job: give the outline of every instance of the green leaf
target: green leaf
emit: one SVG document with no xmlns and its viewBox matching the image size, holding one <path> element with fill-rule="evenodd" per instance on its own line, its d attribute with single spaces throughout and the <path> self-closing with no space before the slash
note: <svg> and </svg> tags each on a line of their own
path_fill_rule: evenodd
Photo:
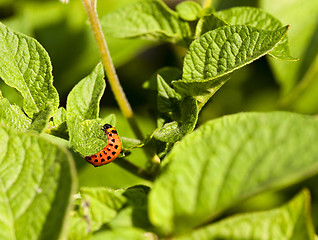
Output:
<svg viewBox="0 0 318 240">
<path fill-rule="evenodd" d="M 84 156 L 88 156 L 100 151 L 106 144 L 105 142 L 106 138 L 101 130 L 100 119 L 96 119 L 99 115 L 99 103 L 105 88 L 104 73 L 102 64 L 98 64 L 92 73 L 88 76 L 80 81 L 72 90 L 69 94 L 67 100 L 67 124 L 69 131 L 70 142 L 75 150 Z"/>
<path fill-rule="evenodd" d="M 67 119 L 66 111 L 64 107 L 60 107 L 54 115 L 53 118 L 53 122 L 55 127 L 59 127 L 60 125 L 65 123 Z"/>
<path fill-rule="evenodd" d="M 157 82 L 158 90 L 158 96 L 157 101 L 158 111 L 168 116 L 172 119 L 175 120 L 180 118 L 180 113 L 179 106 L 181 102 L 181 98 L 180 94 L 176 93 L 176 91 L 171 87 L 168 84 L 159 74 L 157 77 L 158 84 Z"/>
<path fill-rule="evenodd" d="M 106 15 L 102 18 L 101 23 L 104 31 L 106 35 L 110 35 L 119 38 L 141 37 L 154 40 L 164 41 L 173 42 L 171 43 L 189 44 L 191 33 L 188 23 L 180 19 L 177 13 L 168 8 L 162 1 L 156 0 L 144 0 L 124 7 Z M 113 24 L 117 22 L 121 24 Z"/>
<path fill-rule="evenodd" d="M 278 17 L 283 22 L 291 23 L 292 29 L 288 34 L 291 47 L 292 55 L 300 58 L 300 61 L 296 62 L 276 61 L 273 59 L 269 59 L 270 66 L 277 81 L 281 87 L 282 104 L 296 111 L 307 113 L 316 113 L 318 110 L 318 105 L 316 104 L 318 100 L 318 83 L 317 79 L 318 65 L 318 32 L 317 28 L 318 8 L 318 2 L 314 0 L 302 1 L 282 1 L 278 2 L 271 0 L 259 1 L 260 5 L 263 9 L 272 13 L 273 15 Z"/>
<path fill-rule="evenodd" d="M 121 141 L 123 146 L 123 149 L 128 150 L 132 149 L 133 148 L 139 148 L 143 146 L 144 145 L 142 141 L 138 139 L 123 137 L 121 137 Z"/>
<path fill-rule="evenodd" d="M 23 106 L 24 110 L 28 116 L 32 118 L 34 113 L 38 113 L 46 107 L 46 105 L 51 105 L 54 112 L 58 107 L 59 103 L 58 93 L 52 84 L 53 80 L 52 73 L 52 68 L 48 54 L 42 46 L 34 39 L 19 33 L 15 33 L 0 23 L 0 50 L 1 54 L 0 61 L 0 76 L 6 84 L 17 89 L 22 95 L 24 99 Z"/>
<path fill-rule="evenodd" d="M 117 122 L 116 117 L 116 115 L 114 114 L 109 114 L 109 115 L 102 119 L 101 123 L 102 125 L 109 124 L 113 126 L 117 125 L 116 124 L 116 120 Z"/>
<path fill-rule="evenodd" d="M 69 128 L 70 143 L 75 151 L 80 153 L 83 156 L 89 156 L 94 154 L 98 152 L 102 149 L 107 145 L 107 137 L 101 129 L 101 123 L 100 119 L 96 119 L 92 120 L 86 120 L 82 122 L 78 120 L 72 123 L 72 124 Z"/>
<path fill-rule="evenodd" d="M 182 101 L 180 105 L 181 115 L 181 119 L 178 123 L 178 121 L 173 121 L 166 124 L 161 128 L 158 130 L 154 132 L 154 137 L 158 140 L 169 143 L 175 143 L 175 142 L 180 140 L 183 136 L 190 132 L 194 129 L 197 122 L 198 116 L 199 111 L 197 103 L 195 99 L 191 97 L 187 97 Z"/>
<path fill-rule="evenodd" d="M 96 234 L 92 239 L 93 240 L 103 240 L 107 239 L 116 240 L 123 240 L 127 239 L 132 240 L 151 240 L 158 239 L 150 233 L 146 233 L 143 231 L 139 229 L 133 228 L 124 228 L 122 229 L 117 229 L 105 231 L 102 231 Z"/>
<path fill-rule="evenodd" d="M 195 34 L 196 38 L 198 38 L 205 33 L 213 30 L 223 26 L 230 25 L 214 14 L 209 14 L 211 15 L 206 15 L 201 18 L 198 23 L 196 27 L 196 31 Z"/>
<path fill-rule="evenodd" d="M 96 119 L 99 115 L 99 103 L 102 96 L 104 92 L 106 86 L 104 78 L 104 73 L 103 66 L 100 62 L 91 73 L 91 74 L 83 79 L 72 89 L 67 98 L 67 118 L 68 124 L 76 120 L 80 120 L 83 121 L 89 119 Z"/>
<path fill-rule="evenodd" d="M 49 120 L 53 114 L 53 110 L 51 106 L 49 105 L 47 105 L 45 109 L 40 110 L 40 112 L 34 114 L 33 117 L 32 122 L 29 128 L 27 129 L 30 131 L 35 131 L 41 133 L 48 127 Z"/>
<path fill-rule="evenodd" d="M 74 192 L 76 183 L 75 172 L 75 168 L 72 157 L 65 149 L 50 142 L 40 136 L 16 131 L 16 130 L 4 127 L 0 127 L 0 140 L 1 144 L 0 161 L 0 238 L 4 240 L 8 239 L 56 239 L 63 238 L 64 234 L 64 225 L 69 208 L 70 199 Z"/>
<path fill-rule="evenodd" d="M 275 188 L 280 188 L 293 184 L 318 173 L 318 149 L 316 145 L 318 138 L 318 123 L 316 119 L 308 116 L 282 112 L 272 113 L 245 113 L 233 115 L 207 122 L 191 134 L 182 139 L 171 151 L 166 158 L 167 166 L 156 181 L 150 194 L 149 211 L 151 222 L 161 231 L 166 234 L 185 232 L 215 218 L 223 211 L 247 198 L 259 193 Z"/>
<path fill-rule="evenodd" d="M 183 95 L 187 95 L 194 96 L 198 103 L 198 107 L 200 111 L 202 108 L 209 99 L 230 79 L 230 74 L 229 74 L 209 80 L 190 80 L 192 81 L 181 80 L 173 81 L 172 84 L 175 88 L 177 92 L 181 93 Z"/>
<path fill-rule="evenodd" d="M 67 239 L 70 240 L 87 240 L 91 239 L 91 235 L 89 227 L 87 226 L 87 222 L 85 219 L 85 217 L 79 215 L 78 212 L 73 211 L 71 214 L 70 220 L 68 226 L 68 234 Z"/>
<path fill-rule="evenodd" d="M 69 239 L 87 239 L 91 235 L 95 235 L 97 231 L 102 233 L 104 229 L 110 229 L 129 228 L 133 229 L 135 227 L 145 228 L 151 226 L 147 216 L 147 198 L 149 190 L 149 187 L 139 185 L 126 189 L 114 190 L 102 187 L 96 188 L 82 188 L 80 191 L 80 196 L 77 211 L 72 213 L 72 222 L 69 226 Z M 77 222 L 78 225 L 76 229 L 72 228 Z"/>
<path fill-rule="evenodd" d="M 185 57 L 182 78 L 185 81 L 200 80 L 210 80 L 220 76 L 223 76 L 254 61 L 272 50 L 282 39 L 287 33 L 289 25 L 275 31 L 268 31 L 248 26 L 236 25 L 234 26 L 226 26 L 216 29 L 205 34 L 191 44 L 189 51 Z"/>
<path fill-rule="evenodd" d="M 48 129 L 49 133 L 55 136 L 57 136 L 61 138 L 68 139 L 68 135 L 67 120 L 67 116 L 66 111 L 64 107 L 60 107 L 54 115 L 53 118 L 53 124 L 55 125 Z"/>
<path fill-rule="evenodd" d="M 4 98 L 0 98 L 0 124 L 3 125 L 9 126 L 18 129 L 23 130 L 27 128 L 28 128 L 31 123 L 31 121 L 24 113 L 19 106 L 15 105 L 11 105 L 9 101 L 8 100 Z"/>
<path fill-rule="evenodd" d="M 246 25 L 271 31 L 277 30 L 283 27 L 283 24 L 277 19 L 268 13 L 258 8 L 246 7 L 237 7 L 231 8 L 213 13 L 218 17 L 222 19 L 230 25 Z M 282 41 L 269 53 L 272 56 L 277 59 L 288 60 L 298 60 L 292 57 L 291 58 L 289 47 L 288 39 L 287 34 Z"/>
<path fill-rule="evenodd" d="M 122 208 L 126 201 L 126 198 L 120 195 L 120 193 L 108 188 L 81 188 L 80 193 L 82 198 L 81 201 L 81 207 L 80 211 L 82 216 L 84 216 L 87 220 L 89 228 L 93 232 L 97 230 L 104 224 L 109 222 L 116 216 L 118 211 Z"/>
<path fill-rule="evenodd" d="M 170 86 L 172 80 L 180 79 L 182 77 L 182 73 L 181 70 L 175 67 L 163 67 L 156 71 L 150 78 L 150 79 L 145 82 L 144 81 L 143 88 L 151 90 L 158 90 L 157 82 L 157 78 L 159 74 Z"/>
<path fill-rule="evenodd" d="M 179 240 L 201 239 L 202 240 L 207 239 L 211 240 L 224 239 L 248 239 L 252 240 L 283 239 L 303 239 L 314 240 L 314 229 L 311 221 L 310 212 L 310 196 L 308 191 L 302 191 L 287 204 L 279 208 L 261 212 L 243 214 L 227 218 L 214 224 L 209 225 L 184 236 L 175 238 Z"/>
<path fill-rule="evenodd" d="M 150 229 L 152 226 L 149 220 L 148 215 L 148 211 L 147 207 L 149 187 L 141 185 L 137 186 L 131 187 L 123 191 L 123 196 L 126 196 L 128 206 L 120 210 L 115 219 L 112 220 L 109 224 L 110 228 L 114 229 L 123 228 L 132 228 L 137 227 L 143 229 Z"/>
<path fill-rule="evenodd" d="M 176 6 L 176 10 L 180 17 L 185 20 L 188 21 L 194 21 L 201 17 L 200 16 L 202 11 L 202 10 L 201 6 L 196 2 L 192 1 L 183 1 Z"/>
<path fill-rule="evenodd" d="M 263 56 L 273 49 L 285 36 L 289 27 L 287 26 L 275 31 L 268 31 L 248 26 L 238 25 L 221 27 L 206 33 L 192 43 L 184 61 L 183 74 L 182 80 L 172 82 L 177 91 L 186 95 L 196 96 L 199 103 L 200 109 L 216 91 L 229 79 L 230 73 L 250 63 Z"/>
<path fill-rule="evenodd" d="M 123 205 L 126 201 L 125 197 L 121 196 L 121 192 L 116 191 L 111 189 L 102 187 L 96 188 L 89 188 L 85 187 L 80 189 L 80 194 L 77 195 L 77 200 L 74 204 L 77 206 L 76 210 L 71 213 L 71 220 L 68 226 L 68 239 L 71 240 L 86 239 L 90 239 L 94 232 L 100 229 L 102 225 L 109 222 L 116 216 L 118 211 Z"/>
</svg>

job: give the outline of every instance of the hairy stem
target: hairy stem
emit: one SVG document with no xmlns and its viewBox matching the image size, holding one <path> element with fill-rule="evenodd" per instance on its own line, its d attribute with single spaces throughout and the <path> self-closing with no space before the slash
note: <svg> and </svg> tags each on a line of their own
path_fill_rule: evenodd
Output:
<svg viewBox="0 0 318 240">
<path fill-rule="evenodd" d="M 144 137 L 135 119 L 134 114 L 130 105 L 122 88 L 115 70 L 108 48 L 98 17 L 96 7 L 96 0 L 82 0 L 85 8 L 87 12 L 90 23 L 100 52 L 102 60 L 108 80 L 116 100 L 118 104 L 121 111 L 128 121 L 137 138 L 143 141 Z M 148 151 L 146 151 L 147 155 L 150 156 L 153 165 L 152 169 L 159 169 L 157 167 L 160 163 L 160 159 L 156 154 L 152 154 Z"/>
<path fill-rule="evenodd" d="M 154 176 L 150 174 L 146 171 L 141 168 L 138 167 L 125 159 L 122 158 L 117 161 L 115 159 L 114 163 L 128 171 L 134 175 L 135 175 L 149 181 L 153 181 L 154 177 Z"/>
<path fill-rule="evenodd" d="M 130 105 L 122 88 L 115 70 L 108 48 L 106 41 L 104 37 L 98 17 L 96 9 L 96 0 L 83 0 L 83 3 L 87 12 L 90 23 L 99 49 L 107 77 L 113 93 L 121 111 L 127 119 L 137 138 L 143 140 L 143 135 L 135 119 L 134 114 Z"/>
<path fill-rule="evenodd" d="M 203 0 L 203 5 L 202 3 L 203 8 L 207 8 L 211 6 L 212 4 L 212 0 Z"/>
</svg>

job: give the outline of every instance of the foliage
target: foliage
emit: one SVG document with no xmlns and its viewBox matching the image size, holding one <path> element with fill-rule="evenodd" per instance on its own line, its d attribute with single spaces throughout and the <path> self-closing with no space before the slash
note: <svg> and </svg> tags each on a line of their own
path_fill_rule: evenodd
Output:
<svg viewBox="0 0 318 240">
<path fill-rule="evenodd" d="M 285 25 L 278 19 L 287 15 L 286 7 L 317 19 L 318 15 L 318 1 L 311 0 L 301 5 L 297 3 L 271 3 L 278 18 L 259 8 L 237 6 L 217 11 L 205 1 L 183 1 L 173 10 L 160 0 L 128 1 L 114 1 L 122 7 L 103 15 L 100 20 L 117 67 L 127 62 L 142 49 L 164 42 L 174 49 L 182 64 L 160 68 L 140 86 L 134 82 L 137 93 L 147 91 L 151 100 L 142 102 L 155 113 L 153 118 L 139 115 L 138 120 L 147 135 L 147 139 L 137 139 L 124 127 L 125 121 L 117 111 L 106 107 L 101 97 L 109 95 L 106 86 L 103 65 L 97 62 L 97 53 L 82 15 L 74 16 L 79 3 L 69 3 L 64 14 L 56 10 L 63 4 L 47 2 L 44 12 L 53 14 L 46 21 L 40 24 L 41 15 L 30 15 L 41 3 L 21 3 L 21 13 L 0 23 L 0 169 L 0 239 L 239 239 L 315 239 L 315 224 L 318 218 L 315 182 L 318 171 L 318 117 L 302 113 L 317 113 L 317 106 L 311 98 L 317 91 L 317 32 L 312 24 L 302 25 L 304 36 L 300 41 L 301 46 L 288 48 L 299 34 L 291 33 L 293 26 Z M 230 95 L 224 90 L 255 62 L 265 61 L 265 54 L 269 57 L 268 71 L 272 70 L 281 92 L 268 112 L 252 111 L 233 114 L 222 114 L 213 120 L 206 116 L 214 101 L 221 99 L 235 105 L 235 94 L 243 94 L 238 87 Z M 85 32 L 90 57 L 82 51 L 82 58 L 71 60 L 76 63 L 59 76 L 70 76 L 74 69 L 96 67 L 85 77 L 76 83 L 69 81 L 60 82 L 58 91 L 53 84 L 52 66 L 59 58 L 54 55 L 52 63 L 49 55 L 39 42 L 30 36 L 41 28 L 63 18 L 69 23 L 73 31 Z M 113 163 L 96 169 L 86 164 L 83 157 L 94 154 L 106 146 L 107 138 L 100 129 L 105 122 L 115 126 L 123 143 L 123 152 Z M 0 1 L 0 7 L 15 6 L 12 0 Z M 160 166 L 156 167 L 150 156 L 160 156 Z M 97 7 L 102 13 L 111 1 L 106 1 Z M 147 71 L 146 67 L 139 65 L 137 78 Z M 69 43 L 79 48 L 83 46 L 74 37 Z M 263 0 L 259 4 L 270 11 L 269 1 Z M 35 19 L 23 26 L 27 13 Z M 73 85 L 66 98 L 64 93 Z M 133 178 L 126 170 L 138 176 Z M 125 169 L 118 171 L 117 165 Z"/>
</svg>

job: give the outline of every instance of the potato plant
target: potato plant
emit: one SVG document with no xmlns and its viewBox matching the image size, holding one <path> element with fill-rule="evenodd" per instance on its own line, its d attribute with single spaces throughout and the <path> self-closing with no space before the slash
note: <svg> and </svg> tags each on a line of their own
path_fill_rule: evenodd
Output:
<svg viewBox="0 0 318 240">
<path fill-rule="evenodd" d="M 304 24 L 298 34 L 287 34 L 294 28 L 259 7 L 239 6 L 216 10 L 212 1 L 180 1 L 174 8 L 159 0 L 134 1 L 98 17 L 95 0 L 74 1 L 69 3 L 68 11 L 79 3 L 86 13 L 83 23 L 95 47 L 89 48 L 91 54 L 96 57 L 92 61 L 85 54 L 88 66 L 93 61 L 95 66 L 87 76 L 73 85 L 64 102 L 53 81 L 52 62 L 46 49 L 35 38 L 23 33 L 21 25 L 4 20 L 0 27 L 0 239 L 8 240 L 39 239 L 93 239 L 174 239 L 178 240 L 193 239 L 316 239 L 315 231 L 317 195 L 318 151 L 317 92 L 317 40 L 313 23 Z M 147 121 L 136 115 L 125 93 L 131 91 L 121 86 L 108 45 L 109 36 L 116 43 L 126 39 L 124 52 L 137 52 L 141 46 L 151 48 L 152 44 L 166 43 L 172 49 L 179 49 L 177 55 L 182 66 L 161 66 L 142 85 L 138 85 L 139 91 L 148 92 L 151 100 L 144 102 L 154 114 L 151 131 L 145 132 Z M 201 118 L 201 114 L 226 85 L 235 80 L 236 73 L 256 62 L 264 60 L 265 56 L 281 91 L 277 107 L 271 111 L 241 111 L 209 119 Z M 85 161 L 85 156 L 91 156 L 102 150 L 108 143 L 107 137 L 101 129 L 107 123 L 117 128 L 122 144 L 122 152 L 112 163 L 95 168 Z M 317 23 L 318 1 L 312 0 L 305 3 L 289 3 L 291 11 L 307 14 Z M 119 185 L 125 176 L 109 170 L 112 181 L 119 182 L 117 187 L 112 187 L 100 169 L 111 169 L 112 165 L 119 166 L 123 171 L 136 176 L 138 180 Z M 106 87 L 111 90 L 120 110 L 103 112 L 102 97 L 107 94 Z M 83 168 L 91 170 L 84 179 L 94 179 L 102 184 L 88 186 L 81 183 Z M 121 116 L 124 117 L 135 137 L 121 130 Z M 301 43 L 293 55 L 288 42 Z M 262 0 L 259 4 L 266 10 L 272 1 Z M 69 41 L 74 48 L 78 47 L 76 38 Z M 144 163 L 131 160 L 146 158 Z M 138 72 L 142 73 L 146 68 L 139 66 Z M 104 6 L 112 1 L 104 0 Z"/>
</svg>

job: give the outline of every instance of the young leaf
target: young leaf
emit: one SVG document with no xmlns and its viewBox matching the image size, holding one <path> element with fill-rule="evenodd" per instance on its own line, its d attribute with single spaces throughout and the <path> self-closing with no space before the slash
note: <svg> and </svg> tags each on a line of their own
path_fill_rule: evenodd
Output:
<svg viewBox="0 0 318 240">
<path fill-rule="evenodd" d="M 284 37 L 288 31 L 288 26 L 282 28 L 275 31 L 270 31 L 259 29 L 254 27 L 238 25 L 226 26 L 218 28 L 203 35 L 192 43 L 184 61 L 183 74 L 182 80 L 172 82 L 178 92 L 188 95 L 196 96 L 200 109 L 214 93 L 221 86 L 228 80 L 230 73 L 252 62 L 271 51 Z"/>
<path fill-rule="evenodd" d="M 184 95 L 187 95 L 194 96 L 198 103 L 198 107 L 200 111 L 202 108 L 209 99 L 230 79 L 230 74 L 226 74 L 226 75 L 214 78 L 215 79 L 207 80 L 190 80 L 192 81 L 179 80 L 173 81 L 172 84 L 175 87 L 176 91 Z"/>
<path fill-rule="evenodd" d="M 57 136 L 61 138 L 68 139 L 68 135 L 67 120 L 66 112 L 65 108 L 61 107 L 60 107 L 54 115 L 53 118 L 53 125 L 55 125 L 48 129 L 52 135 Z"/>
<path fill-rule="evenodd" d="M 59 107 L 57 111 L 53 117 L 53 122 L 55 127 L 59 127 L 62 124 L 66 122 L 67 118 L 66 111 L 64 107 Z"/>
<path fill-rule="evenodd" d="M 216 12 L 215 15 L 231 25 L 247 25 L 263 29 L 272 31 L 280 29 L 284 25 L 280 21 L 268 13 L 258 8 L 246 7 L 236 7 Z M 284 38 L 269 54 L 275 58 L 279 59 L 288 60 L 298 60 L 292 57 L 291 58 L 289 47 L 288 39 L 287 34 Z"/>
<path fill-rule="evenodd" d="M 95 119 L 93 120 L 86 120 L 82 122 L 79 120 L 77 120 L 70 125 L 68 125 L 70 140 L 71 145 L 75 151 L 80 153 L 83 156 L 89 156 L 94 154 L 98 152 L 106 146 L 107 142 L 107 137 L 101 129 L 101 124 L 100 119 Z"/>
<path fill-rule="evenodd" d="M 193 1 L 183 1 L 176 6 L 176 10 L 180 17 L 185 20 L 188 21 L 193 21 L 197 20 L 200 17 L 202 10 L 201 6 L 197 3 Z"/>
<path fill-rule="evenodd" d="M 116 240 L 142 240 L 151 240 L 158 239 L 150 233 L 147 233 L 139 229 L 135 228 L 120 228 L 118 229 L 102 231 L 98 232 L 92 239 L 93 240 L 103 240 L 107 239 Z"/>
<path fill-rule="evenodd" d="M 80 191 L 80 196 L 78 204 L 79 207 L 76 212 L 73 212 L 72 220 L 73 222 L 69 227 L 69 239 L 79 239 L 76 237 L 80 236 L 80 239 L 86 239 L 91 235 L 95 236 L 96 231 L 101 232 L 104 227 L 117 229 L 125 227 L 126 228 L 132 228 L 136 227 L 145 228 L 150 226 L 150 225 L 147 215 L 147 199 L 149 188 L 145 186 L 136 186 L 126 189 L 114 190 L 107 188 L 82 188 Z M 80 225 L 75 229 L 71 228 L 76 222 Z"/>
<path fill-rule="evenodd" d="M 132 149 L 133 148 L 139 148 L 143 146 L 144 146 L 144 144 L 141 140 L 132 138 L 122 137 L 121 136 L 121 140 L 123 148 L 123 149 L 128 150 Z"/>
<path fill-rule="evenodd" d="M 158 82 L 157 78 L 159 74 L 166 82 L 166 83 L 170 85 L 172 80 L 180 79 L 182 77 L 182 73 L 181 70 L 175 67 L 163 67 L 154 73 L 150 78 L 150 79 L 145 82 L 144 81 L 143 88 L 151 90 L 158 90 L 157 82 Z"/>
<path fill-rule="evenodd" d="M 148 216 L 148 211 L 147 207 L 148 203 L 148 196 L 149 188 L 142 185 L 137 185 L 139 186 L 134 186 L 124 190 L 122 195 L 126 197 L 127 201 L 127 206 L 119 211 L 115 219 L 114 219 L 108 224 L 112 229 L 125 228 L 132 228 L 136 227 L 144 229 L 149 229 L 153 226 L 150 223 Z"/>
<path fill-rule="evenodd" d="M 10 127 L 18 129 L 23 130 L 29 127 L 31 123 L 31 119 L 28 118 L 24 113 L 19 106 L 15 105 L 11 105 L 9 101 L 8 100 L 4 98 L 0 98 L 0 124 L 3 125 L 10 126 Z"/>
<path fill-rule="evenodd" d="M 105 88 L 104 73 L 102 64 L 98 64 L 92 73 L 88 76 L 80 81 L 72 90 L 69 94 L 67 100 L 67 124 L 69 131 L 70 142 L 75 150 L 84 156 L 88 156 L 94 154 L 102 149 L 106 144 L 104 135 L 100 128 L 101 128 L 100 122 L 97 118 L 99 114 L 99 103 Z"/>
<path fill-rule="evenodd" d="M 174 120 L 178 120 L 180 117 L 180 113 L 179 106 L 181 102 L 181 96 L 177 93 L 176 93 L 174 89 L 168 85 L 164 79 L 159 75 L 157 77 L 158 84 L 157 82 L 158 90 L 158 96 L 157 101 L 158 111 L 161 113 L 165 114 Z"/>
<path fill-rule="evenodd" d="M 31 125 L 30 126 L 28 129 L 30 131 L 35 131 L 41 133 L 47 128 L 49 121 L 49 120 L 53 114 L 53 110 L 51 106 L 47 104 L 46 108 L 44 108 L 37 113 L 34 113 Z"/>
<path fill-rule="evenodd" d="M 103 65 L 99 63 L 95 68 L 91 74 L 83 79 L 72 89 L 67 98 L 67 118 L 68 124 L 76 119 L 83 121 L 89 119 L 96 119 L 99 115 L 99 103 L 102 96 L 104 92 L 106 85 L 104 79 L 104 74 Z"/>
<path fill-rule="evenodd" d="M 173 43 L 188 44 L 191 36 L 191 32 L 188 23 L 180 19 L 177 13 L 168 8 L 161 0 L 143 0 L 120 9 L 104 16 L 101 21 L 104 32 L 108 35 L 120 38 L 141 37 L 155 40 L 173 42 Z M 117 22 L 121 24 L 113 24 Z"/>
<path fill-rule="evenodd" d="M 5 127 L 0 127 L 0 140 L 1 144 L 0 159 L 0 218 L 0 239 L 59 239 L 64 236 L 64 224 L 69 207 L 70 199 L 74 193 L 75 183 L 75 169 L 72 157 L 64 148 L 53 144 L 40 136 L 21 132 Z"/>
<path fill-rule="evenodd" d="M 91 239 L 91 233 L 88 225 L 86 219 L 77 212 L 73 211 L 71 214 L 70 220 L 68 226 L 68 230 L 67 239 L 70 240 L 87 240 Z"/>
<path fill-rule="evenodd" d="M 275 188 L 280 188 L 293 184 L 318 173 L 318 149 L 316 145 L 318 138 L 318 122 L 312 117 L 290 113 L 280 112 L 272 113 L 253 113 L 233 115 L 207 122 L 191 134 L 182 139 L 171 151 L 165 160 L 168 164 L 155 183 L 149 197 L 149 211 L 151 222 L 165 234 L 185 232 L 215 218 L 218 214 L 237 203 L 258 193 Z"/>
<path fill-rule="evenodd" d="M 158 140 L 164 142 L 171 143 L 175 143 L 175 142 L 180 140 L 183 136 L 190 132 L 194 129 L 197 122 L 199 110 L 198 107 L 197 102 L 194 98 L 190 97 L 184 98 L 180 105 L 181 115 L 181 119 L 179 122 L 175 121 L 170 122 L 166 124 L 161 128 L 158 131 L 154 132 L 154 137 Z"/>
<path fill-rule="evenodd" d="M 111 124 L 109 125 L 115 126 L 116 124 L 116 115 L 114 114 L 109 114 L 109 115 L 103 118 L 101 122 L 102 125 L 107 124 Z"/>
<path fill-rule="evenodd" d="M 308 191 L 302 191 L 287 204 L 279 208 L 261 212 L 243 214 L 227 218 L 223 220 L 194 231 L 194 232 L 184 236 L 175 238 L 178 240 L 205 239 L 213 240 L 222 239 L 245 239 L 256 240 L 279 239 L 303 239 L 314 240 L 314 230 L 310 215 L 310 197 Z"/>
<path fill-rule="evenodd" d="M 75 203 L 77 207 L 71 214 L 71 220 L 68 226 L 68 240 L 79 240 L 90 239 L 94 232 L 100 229 L 103 224 L 110 222 L 117 214 L 118 210 L 122 207 L 126 200 L 121 194 L 121 193 L 111 189 L 105 188 L 81 188 L 80 193 L 76 202 Z"/>
<path fill-rule="evenodd" d="M 82 198 L 81 201 L 81 208 L 80 213 L 81 211 L 82 216 L 86 218 L 89 225 L 90 231 L 94 232 L 100 228 L 104 224 L 109 222 L 116 216 L 118 211 L 122 208 L 126 201 L 126 198 L 119 193 L 114 190 L 105 188 L 82 188 L 80 192 Z"/>
<path fill-rule="evenodd" d="M 203 16 L 199 21 L 196 27 L 195 37 L 198 38 L 205 33 L 213 30 L 223 26 L 230 25 L 214 14 L 212 13 L 213 14 Z"/>
<path fill-rule="evenodd" d="M 58 108 L 59 102 L 58 93 L 52 84 L 53 80 L 52 73 L 52 68 L 48 54 L 42 46 L 34 39 L 19 33 L 13 32 L 1 23 L 0 24 L 0 50 L 1 54 L 0 61 L 0 76 L 6 84 L 17 89 L 22 95 L 24 99 L 23 106 L 24 110 L 28 116 L 32 118 L 34 113 L 38 113 L 46 107 L 46 105 L 50 105 L 54 112 Z"/>
</svg>

